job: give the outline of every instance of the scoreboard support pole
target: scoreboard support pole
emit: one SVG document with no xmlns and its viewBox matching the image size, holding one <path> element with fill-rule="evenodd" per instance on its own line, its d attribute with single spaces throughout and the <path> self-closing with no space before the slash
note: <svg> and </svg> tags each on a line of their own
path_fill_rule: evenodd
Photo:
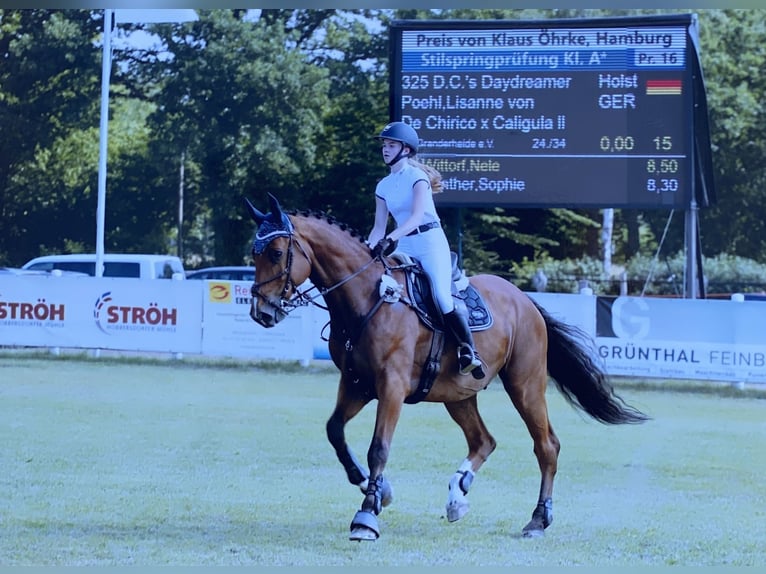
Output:
<svg viewBox="0 0 766 574">
<path fill-rule="evenodd" d="M 697 231 L 698 217 L 698 207 L 695 199 L 692 197 L 689 208 L 685 212 L 685 242 L 686 246 L 685 269 L 685 287 L 684 294 L 685 298 L 694 299 L 699 298 L 700 294 L 697 281 L 698 277 L 697 271 L 698 235 Z"/>
</svg>

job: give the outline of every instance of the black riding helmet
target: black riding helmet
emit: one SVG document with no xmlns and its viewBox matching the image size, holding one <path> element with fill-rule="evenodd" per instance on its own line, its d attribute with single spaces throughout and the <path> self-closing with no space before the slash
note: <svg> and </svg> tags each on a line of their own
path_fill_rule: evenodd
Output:
<svg viewBox="0 0 766 574">
<path fill-rule="evenodd" d="M 418 133 L 410 125 L 403 122 L 392 122 L 385 126 L 379 135 L 375 136 L 375 139 L 387 139 L 400 142 L 410 148 L 410 152 L 407 157 L 417 154 L 419 142 Z M 403 149 L 388 165 L 392 165 L 401 159 L 403 153 Z"/>
</svg>

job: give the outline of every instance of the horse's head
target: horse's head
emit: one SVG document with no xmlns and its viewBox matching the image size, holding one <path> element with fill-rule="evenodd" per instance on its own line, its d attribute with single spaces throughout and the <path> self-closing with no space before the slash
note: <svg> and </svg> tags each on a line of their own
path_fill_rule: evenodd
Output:
<svg viewBox="0 0 766 574">
<path fill-rule="evenodd" d="M 251 289 L 252 299 L 250 315 L 253 320 L 265 327 L 273 327 L 287 316 L 286 304 L 296 293 L 296 288 L 308 278 L 310 267 L 307 257 L 301 257 L 296 265 L 294 253 L 296 244 L 294 226 L 289 216 L 283 212 L 279 203 L 273 195 L 269 194 L 270 212 L 265 214 L 259 211 L 249 200 L 245 199 L 247 208 L 252 218 L 258 225 L 252 249 L 252 254 L 255 266 L 255 280 Z"/>
</svg>

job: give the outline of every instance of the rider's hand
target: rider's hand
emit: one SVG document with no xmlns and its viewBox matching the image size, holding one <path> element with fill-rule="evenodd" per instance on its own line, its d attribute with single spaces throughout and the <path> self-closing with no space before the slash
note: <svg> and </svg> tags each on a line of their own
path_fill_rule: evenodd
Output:
<svg viewBox="0 0 766 574">
<path fill-rule="evenodd" d="M 371 253 L 374 258 L 378 258 L 382 255 L 386 256 L 391 254 L 396 249 L 397 243 L 388 237 L 385 237 L 380 240 L 377 243 L 371 250 Z"/>
</svg>

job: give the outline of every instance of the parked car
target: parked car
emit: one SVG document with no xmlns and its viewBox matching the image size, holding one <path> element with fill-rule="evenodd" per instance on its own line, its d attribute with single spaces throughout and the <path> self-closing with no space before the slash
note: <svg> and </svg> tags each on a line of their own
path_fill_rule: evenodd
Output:
<svg viewBox="0 0 766 574">
<path fill-rule="evenodd" d="M 0 267 L 0 275 L 7 275 L 28 276 L 32 275 L 37 276 L 52 276 L 56 277 L 61 276 L 81 276 L 86 277 L 89 275 L 80 272 L 57 269 L 45 270 L 35 270 L 18 268 L 4 267 Z"/>
<path fill-rule="evenodd" d="M 146 279 L 184 279 L 186 275 L 181 259 L 175 256 L 150 254 L 123 254 L 107 253 L 103 255 L 104 266 L 103 277 L 126 277 Z M 50 271 L 56 269 L 64 271 L 74 271 L 95 276 L 96 254 L 67 254 L 63 255 L 50 255 L 34 258 L 21 267 L 25 270 L 31 270 Z"/>
<path fill-rule="evenodd" d="M 0 267 L 0 274 L 11 275 L 20 275 L 25 273 L 26 272 L 22 269 L 18 268 L 4 267 Z"/>
<path fill-rule="evenodd" d="M 254 281 L 255 273 L 254 267 L 244 266 L 218 266 L 186 271 L 186 279 L 217 280 Z"/>
</svg>

